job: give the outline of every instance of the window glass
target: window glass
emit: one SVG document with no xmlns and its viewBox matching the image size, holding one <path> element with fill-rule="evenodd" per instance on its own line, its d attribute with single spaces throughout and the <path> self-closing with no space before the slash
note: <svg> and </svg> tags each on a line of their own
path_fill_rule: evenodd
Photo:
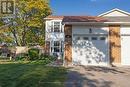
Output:
<svg viewBox="0 0 130 87">
<path fill-rule="evenodd" d="M 76 37 L 76 40 L 80 40 L 80 37 Z"/>
<path fill-rule="evenodd" d="M 92 37 L 92 40 L 97 40 L 97 37 Z"/>
<path fill-rule="evenodd" d="M 60 52 L 61 44 L 60 46 L 60 41 L 54 41 L 54 52 Z"/>
<path fill-rule="evenodd" d="M 54 47 L 54 52 L 60 52 L 60 48 L 58 47 Z"/>
<path fill-rule="evenodd" d="M 60 42 L 58 41 L 54 41 L 54 46 L 60 46 Z"/>
<path fill-rule="evenodd" d="M 100 40 L 106 40 L 106 37 L 100 37 Z"/>
<path fill-rule="evenodd" d="M 60 22 L 54 22 L 54 32 L 60 32 Z"/>
<path fill-rule="evenodd" d="M 89 40 L 89 37 L 83 37 L 83 40 Z"/>
</svg>

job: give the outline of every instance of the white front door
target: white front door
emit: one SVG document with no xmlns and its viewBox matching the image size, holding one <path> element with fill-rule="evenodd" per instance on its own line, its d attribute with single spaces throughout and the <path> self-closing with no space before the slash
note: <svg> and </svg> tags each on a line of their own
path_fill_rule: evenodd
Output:
<svg viewBox="0 0 130 87">
<path fill-rule="evenodd" d="M 130 35 L 123 35 L 125 36 L 121 36 L 121 59 L 122 65 L 130 65 Z"/>
<path fill-rule="evenodd" d="M 108 59 L 108 41 L 107 36 L 103 35 L 104 36 L 98 35 L 91 35 L 93 36 L 87 35 L 75 35 L 74 37 L 73 35 L 73 40 L 72 45 L 73 43 L 72 49 L 73 47 L 72 52 L 73 56 L 72 54 L 73 63 L 75 65 L 105 65 L 109 62 Z"/>
</svg>

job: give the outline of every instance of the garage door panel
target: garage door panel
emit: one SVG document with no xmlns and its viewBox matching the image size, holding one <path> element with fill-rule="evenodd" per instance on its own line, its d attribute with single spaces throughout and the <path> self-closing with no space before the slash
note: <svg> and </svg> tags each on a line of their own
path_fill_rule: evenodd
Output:
<svg viewBox="0 0 130 87">
<path fill-rule="evenodd" d="M 107 63 L 108 61 L 107 57 L 108 58 L 107 54 L 108 50 L 108 48 L 107 50 L 108 45 L 105 40 L 101 40 L 101 42 L 98 38 L 100 37 L 97 37 L 97 39 L 94 39 L 94 38 L 90 36 L 86 36 L 90 39 L 87 40 L 87 37 L 84 41 L 83 37 L 84 39 L 84 36 L 74 36 L 73 39 L 74 37 L 73 42 L 73 62 L 74 64 L 87 65 L 98 65 L 103 63 Z M 93 40 L 91 39 L 93 38 Z"/>
</svg>

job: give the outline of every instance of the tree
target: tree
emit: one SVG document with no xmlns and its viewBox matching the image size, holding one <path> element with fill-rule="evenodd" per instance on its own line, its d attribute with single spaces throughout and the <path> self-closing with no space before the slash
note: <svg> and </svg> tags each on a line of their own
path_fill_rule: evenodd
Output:
<svg viewBox="0 0 130 87">
<path fill-rule="evenodd" d="M 18 46 L 24 46 L 29 44 L 27 43 L 34 43 L 36 42 L 42 45 L 44 44 L 44 18 L 49 15 L 51 14 L 51 10 L 49 6 L 48 0 L 16 0 L 16 12 L 13 18 L 13 19 L 10 20 L 11 24 L 9 27 L 8 32 L 12 33 L 11 37 L 15 38 L 14 39 L 14 40 Z"/>
</svg>

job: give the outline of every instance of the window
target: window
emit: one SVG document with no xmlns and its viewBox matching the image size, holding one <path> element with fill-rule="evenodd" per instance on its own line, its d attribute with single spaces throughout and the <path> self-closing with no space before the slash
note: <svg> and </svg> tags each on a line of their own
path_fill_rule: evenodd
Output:
<svg viewBox="0 0 130 87">
<path fill-rule="evenodd" d="M 76 40 L 80 40 L 80 37 L 76 37 L 75 41 Z"/>
<path fill-rule="evenodd" d="M 106 40 L 106 38 L 104 37 L 100 37 L 100 40 Z"/>
<path fill-rule="evenodd" d="M 54 32 L 60 32 L 60 22 L 54 22 Z"/>
<path fill-rule="evenodd" d="M 89 37 L 83 37 L 83 40 L 89 40 Z"/>
<path fill-rule="evenodd" d="M 54 41 L 54 52 L 60 52 L 61 46 L 60 41 Z"/>
<path fill-rule="evenodd" d="M 51 49 L 50 50 L 53 55 L 59 53 L 63 52 L 63 41 L 51 41 Z"/>
<path fill-rule="evenodd" d="M 97 40 L 97 37 L 92 37 L 92 40 Z"/>
</svg>

